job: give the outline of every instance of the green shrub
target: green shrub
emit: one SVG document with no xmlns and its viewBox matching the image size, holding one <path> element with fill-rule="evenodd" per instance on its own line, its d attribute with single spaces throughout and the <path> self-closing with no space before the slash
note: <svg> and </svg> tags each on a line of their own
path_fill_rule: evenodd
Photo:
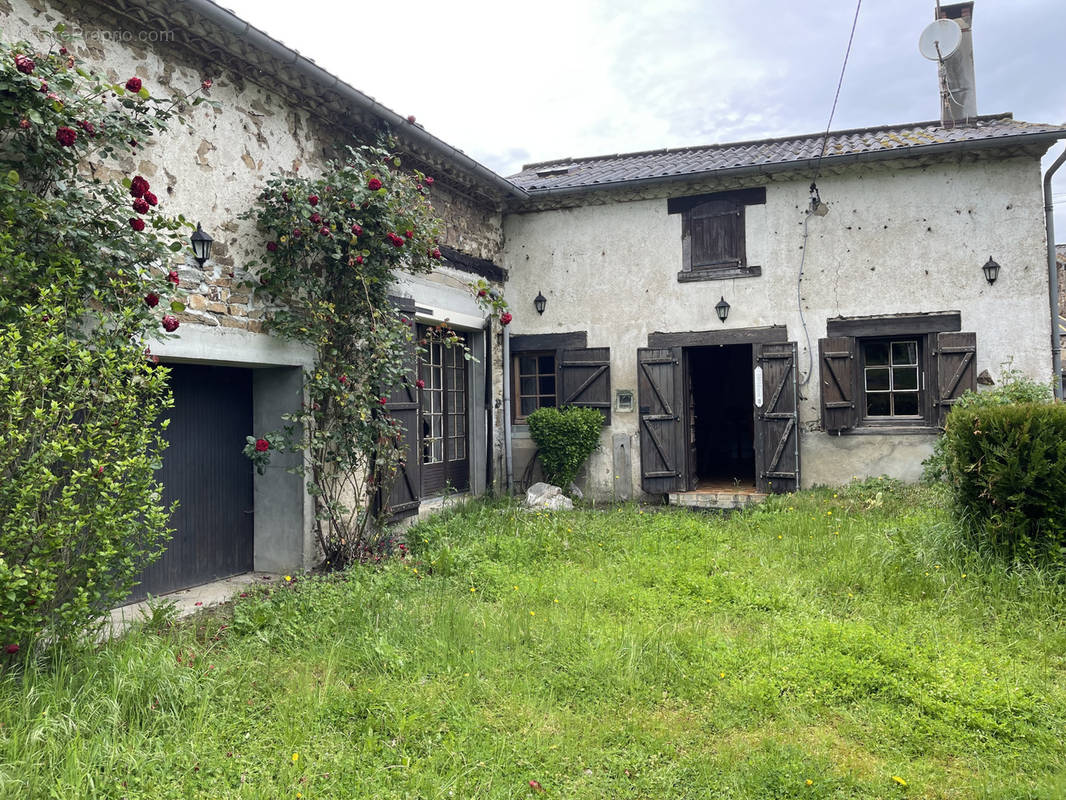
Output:
<svg viewBox="0 0 1066 800">
<path fill-rule="evenodd" d="M 527 419 L 531 435 L 538 448 L 546 479 L 557 486 L 568 488 L 585 462 L 597 447 L 604 420 L 600 412 L 593 408 L 566 407 L 562 408 L 541 408 L 531 413 Z"/>
<path fill-rule="evenodd" d="M 1000 384 L 988 390 L 978 392 L 968 390 L 960 396 L 952 409 L 996 407 L 1019 403 L 1050 403 L 1054 401 L 1054 393 L 1051 383 L 1041 383 L 1033 380 L 1008 364 L 1003 369 Z M 936 482 L 946 478 L 946 459 L 944 438 L 940 437 L 935 444 L 933 454 L 923 462 L 922 481 L 927 482 Z"/>
<path fill-rule="evenodd" d="M 946 471 L 956 516 L 979 549 L 1000 553 L 1010 558 L 1066 560 L 1066 405 L 1027 403 L 990 407 L 955 408 L 949 416 L 943 439 Z"/>
<path fill-rule="evenodd" d="M 151 366 L 141 345 L 101 327 L 86 338 L 72 336 L 73 323 L 59 306 L 24 307 L 16 320 L 0 324 L 0 502 L 0 647 L 26 647 L 41 639 L 57 640 L 75 636 L 129 593 L 135 576 L 149 557 L 159 551 L 166 536 L 167 512 L 160 506 L 160 486 L 154 476 L 164 444 L 156 418 L 171 402 L 166 369 Z"/>
</svg>

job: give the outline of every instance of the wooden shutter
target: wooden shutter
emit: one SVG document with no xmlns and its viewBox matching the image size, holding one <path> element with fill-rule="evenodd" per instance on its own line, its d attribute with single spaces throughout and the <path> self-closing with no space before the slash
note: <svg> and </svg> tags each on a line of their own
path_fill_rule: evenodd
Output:
<svg viewBox="0 0 1066 800">
<path fill-rule="evenodd" d="M 726 200 L 715 200 L 700 205 L 690 210 L 686 216 L 688 223 L 687 235 L 683 244 L 689 247 L 690 258 L 685 261 L 692 268 L 720 265 L 742 265 L 745 260 L 745 243 L 742 204 Z"/>
<path fill-rule="evenodd" d="M 420 399 L 415 382 L 417 378 L 417 348 L 413 336 L 405 350 L 405 374 L 399 385 L 392 388 L 387 395 L 386 411 L 399 422 L 403 430 L 403 438 L 397 446 L 401 449 L 401 461 L 391 486 L 379 495 L 379 501 L 390 514 L 393 521 L 417 514 L 421 498 L 421 455 L 419 445 L 419 417 Z M 402 316 L 412 323 L 415 309 L 413 300 L 405 298 L 392 298 Z"/>
<path fill-rule="evenodd" d="M 683 392 L 681 348 L 642 348 L 637 350 L 638 376 L 639 437 L 642 486 L 646 492 L 656 494 L 679 490 L 683 485 L 682 467 L 684 460 L 681 411 Z"/>
<path fill-rule="evenodd" d="M 856 400 L 856 366 L 855 362 L 856 340 L 851 337 L 831 337 L 819 340 L 822 421 L 824 429 L 829 432 L 837 432 L 851 428 L 857 424 L 859 416 Z"/>
<path fill-rule="evenodd" d="M 976 334 L 972 332 L 943 332 L 936 335 L 937 395 L 934 402 L 938 412 L 938 424 L 943 428 L 948 413 L 961 395 L 967 390 L 976 390 Z"/>
<path fill-rule="evenodd" d="M 597 408 L 603 415 L 607 425 L 611 421 L 610 348 L 599 347 L 567 350 L 560 350 L 557 355 L 557 369 L 559 378 L 558 401 L 559 406 L 576 406 Z"/>
<path fill-rule="evenodd" d="M 796 363 L 797 346 L 795 342 L 753 345 L 755 368 L 761 368 L 762 405 L 755 408 L 755 441 L 757 484 L 759 491 L 780 493 L 796 491 L 799 487 L 798 390 Z"/>
</svg>

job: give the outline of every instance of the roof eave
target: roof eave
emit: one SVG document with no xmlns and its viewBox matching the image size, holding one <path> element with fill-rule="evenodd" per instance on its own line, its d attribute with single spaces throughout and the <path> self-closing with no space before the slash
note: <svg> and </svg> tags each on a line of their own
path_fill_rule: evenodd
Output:
<svg viewBox="0 0 1066 800">
<path fill-rule="evenodd" d="M 994 149 L 1006 146 L 1028 146 L 1046 144 L 1045 149 L 1066 136 L 1066 131 L 1046 131 L 1037 133 L 905 147 L 877 151 L 824 156 L 821 160 L 817 158 L 733 167 L 693 172 L 545 189 L 525 189 L 530 200 L 548 197 L 560 197 L 592 193 L 600 191 L 693 182 L 709 178 L 728 178 L 749 175 L 765 175 L 795 172 L 813 171 L 820 165 L 845 166 L 854 164 L 983 149 Z"/>
</svg>

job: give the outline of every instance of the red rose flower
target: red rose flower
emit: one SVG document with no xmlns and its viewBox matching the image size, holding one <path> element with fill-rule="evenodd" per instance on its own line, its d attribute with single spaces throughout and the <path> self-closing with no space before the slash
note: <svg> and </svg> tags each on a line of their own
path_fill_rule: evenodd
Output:
<svg viewBox="0 0 1066 800">
<path fill-rule="evenodd" d="M 486 296 L 488 292 L 484 289 L 479 289 L 477 295 L 482 298 Z"/>
<path fill-rule="evenodd" d="M 347 375 L 343 375 L 338 378 L 338 379 L 341 384 L 346 385 L 348 381 Z"/>
<path fill-rule="evenodd" d="M 317 206 L 319 202 L 319 197 L 316 195 L 311 195 L 308 197 L 308 201 L 311 206 Z"/>
<path fill-rule="evenodd" d="M 321 221 L 321 215 L 315 211 L 309 218 L 312 223 L 318 225 Z"/>
<path fill-rule="evenodd" d="M 406 229 L 404 234 L 405 238 L 409 239 L 413 238 L 413 234 L 414 235 L 412 230 L 408 229 L 407 231 Z"/>
<path fill-rule="evenodd" d="M 359 236 L 363 234 L 363 229 L 359 224 L 354 224 L 351 228 L 352 233 L 356 236 Z"/>
<path fill-rule="evenodd" d="M 61 99 L 55 92 L 50 91 L 46 93 L 46 97 L 56 103 L 60 106 L 64 106 Z"/>
<path fill-rule="evenodd" d="M 434 178 L 427 176 L 425 179 L 425 183 L 429 186 L 430 186 L 434 184 Z"/>
<path fill-rule="evenodd" d="M 36 66 L 35 62 L 29 57 L 22 54 L 15 55 L 15 61 L 16 69 L 20 72 L 27 75 L 32 74 Z"/>
<path fill-rule="evenodd" d="M 159 295 L 153 292 L 151 292 L 145 296 L 144 300 L 145 304 L 149 307 L 156 307 L 158 304 L 160 299 Z"/>
<path fill-rule="evenodd" d="M 255 450 L 258 452 L 264 452 L 268 451 L 270 447 L 270 443 L 266 439 L 262 438 L 257 438 L 255 445 Z"/>
<path fill-rule="evenodd" d="M 129 143 L 131 147 L 136 148 L 138 145 L 138 141 L 135 139 L 131 139 L 130 138 Z"/>
<path fill-rule="evenodd" d="M 77 123 L 79 127 L 83 129 L 87 134 L 91 136 L 95 136 L 96 134 L 95 126 L 91 123 L 84 120 L 82 120 Z"/>
<path fill-rule="evenodd" d="M 38 90 L 40 93 L 47 94 L 49 91 L 49 86 L 46 81 L 42 81 Z"/>
<path fill-rule="evenodd" d="M 421 389 L 424 388 L 425 384 L 424 380 L 420 378 L 416 380 L 416 384 L 417 388 Z"/>
<path fill-rule="evenodd" d="M 100 465 L 97 470 L 97 475 L 102 475 L 104 472 L 104 466 Z"/>
<path fill-rule="evenodd" d="M 23 129 L 29 129 L 31 126 L 29 119 L 24 117 L 24 118 L 20 119 L 19 126 Z"/>
<path fill-rule="evenodd" d="M 505 312 L 500 316 L 500 321 L 502 325 L 506 325 L 510 323 L 513 317 L 510 312 Z"/>
<path fill-rule="evenodd" d="M 135 211 L 140 214 L 146 214 L 149 210 L 149 203 L 142 197 L 134 199 L 132 206 Z"/>
<path fill-rule="evenodd" d="M 138 217 L 129 218 L 129 223 L 132 229 L 138 232 L 142 232 L 145 228 L 145 224 L 144 220 Z"/>
<path fill-rule="evenodd" d="M 416 118 L 414 115 L 410 115 L 407 117 L 407 121 L 412 124 L 416 123 Z"/>
<path fill-rule="evenodd" d="M 143 199 L 147 202 L 149 206 L 156 206 L 158 203 L 158 198 L 151 191 L 146 191 L 143 196 Z"/>
<path fill-rule="evenodd" d="M 297 228 L 293 230 L 292 234 L 294 238 L 299 238 L 303 235 L 301 229 Z"/>
<path fill-rule="evenodd" d="M 64 56 L 68 54 L 68 49 L 64 46 L 60 46 L 59 51 L 60 55 L 64 55 Z"/>
<path fill-rule="evenodd" d="M 382 405 L 386 405 L 388 401 L 387 402 L 387 397 L 383 396 L 382 395 L 379 399 L 379 403 Z"/>
<path fill-rule="evenodd" d="M 326 226 L 322 226 L 319 231 L 320 235 L 329 236 L 331 232 L 330 228 Z"/>
<path fill-rule="evenodd" d="M 5 647 L 5 650 L 9 655 L 13 655 L 19 652 L 20 648 L 19 644 L 10 644 Z"/>
<path fill-rule="evenodd" d="M 362 255 L 359 255 L 355 257 L 355 262 L 358 264 L 362 264 L 364 263 L 364 259 Z"/>
<path fill-rule="evenodd" d="M 267 243 L 266 248 L 269 252 L 274 252 L 279 248 L 276 242 L 271 241 Z"/>
<path fill-rule="evenodd" d="M 180 283 L 179 273 L 175 270 L 170 270 L 168 273 L 167 280 L 176 286 Z"/>
<path fill-rule="evenodd" d="M 368 181 L 368 188 L 372 191 L 376 191 L 382 188 L 382 182 L 376 177 L 373 178 Z"/>
<path fill-rule="evenodd" d="M 201 83 L 201 88 L 206 91 L 212 89 L 213 81 L 210 79 L 204 79 Z"/>
<path fill-rule="evenodd" d="M 139 175 L 137 175 L 132 179 L 129 192 L 132 197 L 139 198 L 144 196 L 148 191 L 150 186 L 146 179 Z"/>
<path fill-rule="evenodd" d="M 168 332 L 174 332 L 179 326 L 179 320 L 171 315 L 167 314 L 162 317 L 162 327 Z"/>
<path fill-rule="evenodd" d="M 142 87 L 142 80 L 138 77 L 135 76 L 128 79 L 125 85 L 126 90 L 132 93 L 139 93 Z"/>
<path fill-rule="evenodd" d="M 77 138 L 77 131 L 65 126 L 61 126 L 57 129 L 56 138 L 60 145 L 68 147 L 73 145 Z"/>
<path fill-rule="evenodd" d="M 431 257 L 438 260 L 442 258 L 441 250 L 435 248 L 430 253 Z"/>
<path fill-rule="evenodd" d="M 291 202 L 291 195 L 287 192 L 283 192 L 283 200 L 288 203 Z"/>
</svg>

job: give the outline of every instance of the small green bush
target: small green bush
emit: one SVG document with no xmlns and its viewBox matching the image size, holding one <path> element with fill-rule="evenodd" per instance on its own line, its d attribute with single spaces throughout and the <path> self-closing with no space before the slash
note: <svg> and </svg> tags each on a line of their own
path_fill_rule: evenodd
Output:
<svg viewBox="0 0 1066 800">
<path fill-rule="evenodd" d="M 1037 382 L 1007 364 L 1003 369 L 1000 384 L 986 391 L 967 391 L 961 395 L 952 409 L 977 408 L 988 408 L 1020 403 L 1051 403 L 1055 400 L 1052 384 Z M 933 454 L 923 462 L 922 480 L 928 484 L 946 479 L 946 458 L 944 437 L 940 437 L 935 444 Z"/>
<path fill-rule="evenodd" d="M 1055 561 L 1066 561 L 1066 406 L 1059 404 L 1023 403 L 993 407 L 955 408 L 949 416 L 943 438 L 946 472 L 957 518 L 979 549 L 993 551 L 1014 559 L 1031 560 L 1049 558 Z"/>
<path fill-rule="evenodd" d="M 154 476 L 165 444 L 156 417 L 172 403 L 165 368 L 154 367 L 145 357 L 143 345 L 100 327 L 82 339 L 71 334 L 78 322 L 69 318 L 61 306 L 24 307 L 14 321 L 0 323 L 0 497 L 0 648 L 25 648 L 42 639 L 56 641 L 76 636 L 100 615 L 128 595 L 134 579 L 146 560 L 159 553 L 167 535 L 168 512 L 160 505 L 161 486 Z"/>
<path fill-rule="evenodd" d="M 531 413 L 527 419 L 531 435 L 538 448 L 546 480 L 567 490 L 581 468 L 597 446 L 604 419 L 601 413 L 593 408 L 565 407 L 561 408 L 541 408 Z"/>
</svg>

